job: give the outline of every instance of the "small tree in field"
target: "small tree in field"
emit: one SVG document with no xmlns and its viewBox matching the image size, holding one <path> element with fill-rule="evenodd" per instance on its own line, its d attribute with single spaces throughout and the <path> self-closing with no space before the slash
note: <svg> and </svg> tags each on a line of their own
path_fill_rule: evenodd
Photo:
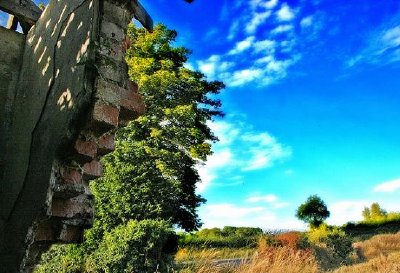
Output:
<svg viewBox="0 0 400 273">
<path fill-rule="evenodd" d="M 324 220 L 330 216 L 330 212 L 328 210 L 326 205 L 322 199 L 316 195 L 311 195 L 313 196 L 308 197 L 307 201 L 299 206 L 296 212 L 296 217 L 301 220 L 307 223 L 312 227 L 317 227 L 321 225 L 324 221 Z"/>
</svg>

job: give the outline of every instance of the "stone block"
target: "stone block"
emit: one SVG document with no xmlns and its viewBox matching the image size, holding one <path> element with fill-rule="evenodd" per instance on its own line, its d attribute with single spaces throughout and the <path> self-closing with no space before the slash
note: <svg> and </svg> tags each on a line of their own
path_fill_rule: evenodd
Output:
<svg viewBox="0 0 400 273">
<path fill-rule="evenodd" d="M 98 78 L 96 82 L 96 98 L 100 99 L 115 106 L 119 106 L 120 102 L 121 94 L 120 96 L 121 90 L 122 88 L 118 85 L 114 83 Z"/>
<path fill-rule="evenodd" d="M 118 122 L 119 112 L 118 108 L 100 101 L 97 101 L 94 106 L 92 117 L 92 125 L 91 127 L 94 131 L 101 132 L 107 131 L 111 129 L 115 128 L 118 126 Z"/>
<path fill-rule="evenodd" d="M 69 199 L 83 194 L 87 193 L 88 191 L 85 186 L 86 185 L 80 184 L 55 184 L 53 188 L 53 198 L 65 199 Z"/>
<path fill-rule="evenodd" d="M 111 152 L 115 150 L 115 135 L 113 134 L 108 134 L 101 136 L 98 140 L 98 153 L 101 155 L 103 155 Z"/>
<path fill-rule="evenodd" d="M 99 54 L 105 57 L 110 58 L 116 61 L 117 62 L 122 62 L 124 61 L 125 51 L 125 42 L 120 43 L 111 39 L 101 37 L 100 40 L 100 47 Z"/>
<path fill-rule="evenodd" d="M 98 178 L 102 175 L 102 166 L 100 162 L 96 160 L 91 161 L 91 162 L 84 164 L 83 169 L 83 178 L 86 180 L 90 180 Z"/>
<path fill-rule="evenodd" d="M 99 74 L 101 78 L 110 80 L 114 82 L 115 82 L 122 87 L 126 87 L 127 86 L 127 82 L 128 68 L 125 62 L 116 62 L 114 59 L 105 57 L 100 54 L 99 58 L 98 63 L 97 65 Z"/>
</svg>

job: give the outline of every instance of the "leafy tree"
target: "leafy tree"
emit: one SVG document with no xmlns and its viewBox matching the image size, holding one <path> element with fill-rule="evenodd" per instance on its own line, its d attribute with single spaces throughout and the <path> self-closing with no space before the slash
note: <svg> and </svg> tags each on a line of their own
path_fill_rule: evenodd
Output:
<svg viewBox="0 0 400 273">
<path fill-rule="evenodd" d="M 169 257 L 162 254 L 171 251 L 164 247 L 174 248 L 174 242 L 158 234 L 166 234 L 165 226 L 178 226 L 188 231 L 195 230 L 201 226 L 197 211 L 198 206 L 206 200 L 196 194 L 196 184 L 201 180 L 195 166 L 205 160 L 211 153 L 211 142 L 218 140 L 207 125 L 207 121 L 223 114 L 219 109 L 222 103 L 214 97 L 225 86 L 220 82 L 207 80 L 203 74 L 184 67 L 190 53 L 187 48 L 171 46 L 178 34 L 162 25 L 155 26 L 153 33 L 149 33 L 143 29 L 138 29 L 131 25 L 128 30 L 132 43 L 126 57 L 131 79 L 138 83 L 140 92 L 146 104 L 147 112 L 133 121 L 126 127 L 117 131 L 116 150 L 102 159 L 104 167 L 103 177 L 91 183 L 91 189 L 95 197 L 96 215 L 94 226 L 85 233 L 85 242 L 78 249 L 64 248 L 65 252 L 56 247 L 50 252 L 41 272 L 53 272 L 45 266 L 57 265 L 57 260 L 71 262 L 73 268 L 55 272 L 94 272 L 82 264 L 92 262 L 98 272 L 136 272 L 131 270 L 136 264 L 142 273 L 155 271 L 154 263 L 166 264 Z M 84 258 L 78 256 L 73 253 L 84 253 Z M 146 238 L 153 240 L 145 246 Z M 146 223 L 151 218 L 155 223 Z M 146 259 L 141 261 L 144 251 Z"/>
<path fill-rule="evenodd" d="M 133 43 L 127 54 L 130 78 L 138 83 L 147 108 L 146 113 L 118 132 L 115 152 L 104 158 L 104 176 L 92 184 L 92 189 L 96 199 L 97 219 L 98 225 L 107 230 L 129 220 L 155 219 L 168 220 L 186 230 L 194 230 L 201 226 L 196 209 L 205 200 L 194 192 L 200 179 L 195 166 L 211 154 L 211 141 L 217 140 L 206 123 L 216 116 L 222 116 L 222 112 L 218 109 L 221 105 L 220 101 L 209 97 L 218 93 L 225 86 L 220 82 L 206 80 L 203 74 L 183 67 L 190 52 L 187 48 L 171 46 L 177 35 L 176 31 L 168 30 L 164 25 L 157 25 L 152 33 L 131 26 L 128 31 Z"/>
<path fill-rule="evenodd" d="M 330 212 L 328 210 L 326 205 L 322 199 L 316 195 L 311 195 L 313 196 L 308 197 L 307 201 L 299 206 L 296 212 L 296 217 L 301 220 L 307 223 L 312 227 L 317 227 L 321 225 L 324 221 L 324 220 L 330 216 Z"/>
</svg>

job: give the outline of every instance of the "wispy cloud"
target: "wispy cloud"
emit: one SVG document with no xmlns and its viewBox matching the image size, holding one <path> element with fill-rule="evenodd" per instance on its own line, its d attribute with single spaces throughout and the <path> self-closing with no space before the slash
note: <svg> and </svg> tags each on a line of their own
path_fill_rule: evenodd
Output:
<svg viewBox="0 0 400 273">
<path fill-rule="evenodd" d="M 197 62 L 197 66 L 200 71 L 210 78 L 214 78 L 217 73 L 223 73 L 233 66 L 233 62 L 223 61 L 221 60 L 221 56 L 217 55 L 213 55 L 208 58 L 209 59 L 198 61 Z"/>
<path fill-rule="evenodd" d="M 301 19 L 299 15 L 303 5 L 291 6 L 286 1 L 272 0 L 267 1 L 259 0 L 246 1 L 238 0 L 229 5 L 223 5 L 222 19 L 226 20 L 226 14 L 237 15 L 230 24 L 226 33 L 226 42 L 230 49 L 218 53 L 219 60 L 211 59 L 214 55 L 198 61 L 198 69 L 214 80 L 221 80 L 229 87 L 238 87 L 251 84 L 256 88 L 275 84 L 286 77 L 290 68 L 296 64 L 301 58 L 299 41 L 311 40 L 301 36 L 314 35 L 315 16 L 311 14 Z M 221 63 L 230 64 L 228 69 L 219 69 Z M 308 31 L 301 30 L 308 27 Z M 244 31 L 240 27 L 244 25 Z M 208 33 L 213 33 L 211 29 Z"/>
<path fill-rule="evenodd" d="M 351 58 L 346 62 L 346 66 L 349 68 L 362 64 L 371 64 L 378 65 L 387 64 L 400 61 L 400 25 L 395 26 L 387 28 L 381 26 L 379 30 L 375 30 L 370 33 L 369 38 L 365 41 L 366 45 L 360 52 Z"/>
<path fill-rule="evenodd" d="M 230 50 L 228 54 L 231 55 L 235 55 L 240 53 L 250 48 L 252 44 L 255 39 L 255 37 L 254 36 L 250 36 L 243 40 L 236 43 L 235 47 L 231 50 Z"/>
<path fill-rule="evenodd" d="M 394 192 L 400 189 L 400 178 L 398 179 L 397 179 L 381 183 L 374 187 L 373 191 L 376 192 L 385 192 L 389 193 Z"/>
<path fill-rule="evenodd" d="M 311 26 L 312 26 L 313 22 L 313 18 L 314 20 L 313 16 L 309 15 L 311 16 L 304 17 L 300 22 L 300 26 L 303 28 L 307 28 Z"/>
<path fill-rule="evenodd" d="M 272 194 L 269 194 L 265 195 L 255 195 L 251 196 L 246 199 L 246 202 L 251 203 L 266 203 L 270 205 L 271 207 L 276 208 L 283 208 L 288 206 L 289 204 L 290 203 L 280 201 L 278 197 L 276 195 Z"/>
<path fill-rule="evenodd" d="M 271 11 L 267 11 L 263 12 L 254 12 L 251 20 L 246 26 L 246 32 L 250 34 L 253 34 L 261 24 L 263 24 L 266 20 L 271 14 Z"/>
<path fill-rule="evenodd" d="M 274 165 L 291 157 L 292 152 L 290 147 L 281 143 L 274 137 L 266 132 L 255 132 L 252 127 L 247 125 L 236 118 L 234 122 L 222 121 L 211 122 L 209 125 L 221 142 L 212 145 L 214 154 L 210 156 L 206 162 L 198 165 L 198 170 L 202 181 L 198 187 L 199 193 L 203 192 L 212 185 L 232 185 L 244 182 L 240 179 L 236 179 L 241 173 L 259 170 L 273 167 Z"/>
</svg>

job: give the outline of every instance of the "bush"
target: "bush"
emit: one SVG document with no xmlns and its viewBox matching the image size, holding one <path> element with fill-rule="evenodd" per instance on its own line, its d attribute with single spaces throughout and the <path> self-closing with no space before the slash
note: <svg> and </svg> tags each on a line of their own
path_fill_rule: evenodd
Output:
<svg viewBox="0 0 400 273">
<path fill-rule="evenodd" d="M 150 220 L 138 221 L 131 220 L 126 225 L 122 225 L 105 234 L 104 238 L 96 251 L 89 256 L 85 264 L 86 272 L 91 272 L 120 273 L 124 272 L 137 273 L 152 273 L 158 270 L 165 272 L 172 262 L 170 256 L 163 253 L 166 243 L 174 234 L 167 222 L 163 221 Z"/>
<path fill-rule="evenodd" d="M 314 253 L 320 265 L 324 269 L 330 269 L 338 267 L 344 264 L 350 263 L 351 259 L 350 255 L 353 253 L 352 241 L 350 237 L 346 235 L 344 231 L 337 227 L 333 227 L 323 224 L 320 227 L 311 229 L 308 233 L 307 236 L 311 246 L 314 250 Z"/>
<path fill-rule="evenodd" d="M 84 259 L 84 252 L 82 248 L 77 245 L 53 245 L 49 251 L 42 255 L 42 259 L 41 263 L 37 267 L 34 272 L 37 273 L 78 273 L 82 272 L 82 266 Z"/>
<path fill-rule="evenodd" d="M 257 244 L 257 240 L 263 233 L 262 229 L 258 228 L 240 227 L 234 227 L 228 226 L 221 229 L 217 228 L 207 229 L 203 229 L 195 233 L 180 233 L 179 244 L 180 247 L 198 248 L 219 248 L 228 247 L 232 248 L 255 247 Z"/>
</svg>

